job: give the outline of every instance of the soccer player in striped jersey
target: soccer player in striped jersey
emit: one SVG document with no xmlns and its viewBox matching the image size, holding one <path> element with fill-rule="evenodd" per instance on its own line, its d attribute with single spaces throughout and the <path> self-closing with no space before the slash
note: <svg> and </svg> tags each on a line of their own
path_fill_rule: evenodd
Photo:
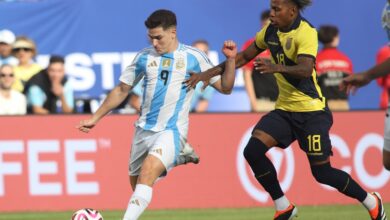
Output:
<svg viewBox="0 0 390 220">
<path fill-rule="evenodd" d="M 145 22 L 147 33 L 152 46 L 140 51 L 136 56 L 132 64 L 124 70 L 120 77 L 120 84 L 113 89 L 100 107 L 90 119 L 81 121 L 77 127 L 80 131 L 87 132 L 97 124 L 100 119 L 124 100 L 130 90 L 143 78 L 143 101 L 140 116 L 135 124 L 136 129 L 131 150 L 129 169 L 130 182 L 134 191 L 130 199 L 124 220 L 137 220 L 151 201 L 153 185 L 158 178 L 165 175 L 169 170 L 180 163 L 180 152 L 186 144 L 189 120 L 190 103 L 194 90 L 188 90 L 184 83 L 191 75 L 207 70 L 213 66 L 204 53 L 192 47 L 180 43 L 177 38 L 176 28 L 177 24 L 175 14 L 167 10 L 157 10 L 150 15 Z M 222 50 L 226 58 L 224 75 L 211 78 L 208 82 L 218 91 L 225 94 L 231 93 L 235 77 L 235 57 L 237 53 L 236 44 L 230 40 L 224 42 Z"/>
<path fill-rule="evenodd" d="M 278 83 L 279 95 L 274 110 L 262 117 L 255 127 L 244 151 L 244 156 L 251 167 L 257 180 L 270 195 L 275 205 L 276 211 L 274 220 L 289 220 L 297 215 L 297 208 L 288 199 L 280 187 L 275 167 L 266 155 L 267 151 L 273 147 L 287 148 L 293 141 L 297 140 L 301 149 L 305 152 L 309 161 L 312 175 L 320 183 L 332 186 L 345 195 L 362 203 L 367 208 L 372 220 L 385 220 L 386 216 L 380 195 L 376 193 L 368 193 L 347 173 L 339 169 L 332 167 L 330 160 L 332 153 L 332 147 L 329 135 L 329 131 L 333 122 L 332 114 L 328 108 L 317 81 L 315 63 L 318 47 L 317 31 L 308 21 L 301 16 L 301 11 L 311 4 L 311 0 L 270 0 L 270 17 L 271 23 L 263 28 L 257 33 L 255 42 L 236 56 L 236 67 L 240 67 L 248 62 L 264 50 L 269 49 L 272 56 L 272 62 L 266 62 L 262 59 L 254 63 L 260 74 L 274 74 Z M 209 78 L 223 73 L 225 65 L 224 63 L 190 78 L 185 83 L 192 88 L 198 81 L 208 81 Z"/>
</svg>

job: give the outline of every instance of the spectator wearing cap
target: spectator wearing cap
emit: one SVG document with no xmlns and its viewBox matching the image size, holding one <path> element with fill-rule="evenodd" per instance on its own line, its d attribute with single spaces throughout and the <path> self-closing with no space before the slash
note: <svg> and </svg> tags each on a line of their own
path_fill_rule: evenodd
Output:
<svg viewBox="0 0 390 220">
<path fill-rule="evenodd" d="M 12 89 L 12 85 L 15 79 L 13 71 L 13 67 L 9 64 L 4 64 L 0 66 L 0 115 L 9 115 L 26 114 L 26 100 L 25 96 L 21 93 L 17 91 Z"/>
<path fill-rule="evenodd" d="M 33 40 L 29 38 L 24 36 L 16 37 L 16 40 L 13 45 L 13 52 L 14 56 L 18 59 L 19 63 L 14 69 L 14 72 L 17 80 L 14 82 L 13 88 L 21 92 L 24 90 L 24 86 L 27 81 L 33 76 L 43 69 L 42 67 L 35 63 L 34 64 L 33 58 L 37 53 L 36 46 Z"/>
<path fill-rule="evenodd" d="M 74 98 L 73 89 L 70 84 L 65 75 L 65 62 L 63 57 L 54 55 L 50 58 L 48 67 L 32 77 L 26 84 L 24 93 L 26 94 L 28 102 L 28 112 L 33 114 L 68 113 L 72 113 L 74 108 Z"/>
<path fill-rule="evenodd" d="M 15 66 L 18 64 L 18 60 L 13 56 L 12 55 L 12 44 L 13 44 L 15 40 L 15 36 L 13 32 L 9 30 L 5 29 L 4 29 L 0 31 L 0 66 L 4 64 L 9 64 Z"/>
</svg>

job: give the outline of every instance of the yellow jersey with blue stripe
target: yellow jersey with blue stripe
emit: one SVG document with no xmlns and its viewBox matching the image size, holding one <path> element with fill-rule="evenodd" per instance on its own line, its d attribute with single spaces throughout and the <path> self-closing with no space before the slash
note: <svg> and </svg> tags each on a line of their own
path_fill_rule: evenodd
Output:
<svg viewBox="0 0 390 220">
<path fill-rule="evenodd" d="M 316 29 L 307 21 L 303 17 L 298 16 L 289 31 L 283 32 L 271 24 L 265 27 L 257 33 L 255 43 L 257 47 L 263 50 L 269 49 L 272 55 L 272 62 L 278 64 L 289 66 L 297 65 L 297 60 L 298 56 L 307 56 L 312 57 L 315 62 L 318 48 L 318 39 Z M 317 75 L 313 66 L 311 77 L 302 79 L 297 78 L 285 73 L 276 73 L 274 74 L 276 78 L 279 91 L 279 95 L 274 108 L 292 112 L 305 112 L 323 110 L 326 106 L 325 99 L 317 82 Z"/>
</svg>

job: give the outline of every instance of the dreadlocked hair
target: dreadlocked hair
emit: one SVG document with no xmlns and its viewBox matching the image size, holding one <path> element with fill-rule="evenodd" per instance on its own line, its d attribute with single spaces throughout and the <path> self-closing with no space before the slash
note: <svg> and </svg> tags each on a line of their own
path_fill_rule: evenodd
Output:
<svg viewBox="0 0 390 220">
<path fill-rule="evenodd" d="M 297 5 L 298 9 L 302 11 L 303 10 L 307 7 L 311 5 L 312 4 L 312 0 L 290 0 Z"/>
</svg>

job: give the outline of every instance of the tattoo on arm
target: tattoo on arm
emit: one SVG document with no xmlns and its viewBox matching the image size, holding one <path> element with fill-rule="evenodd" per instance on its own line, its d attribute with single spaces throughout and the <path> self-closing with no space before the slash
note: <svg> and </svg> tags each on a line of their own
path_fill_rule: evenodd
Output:
<svg viewBox="0 0 390 220">
<path fill-rule="evenodd" d="M 289 66 L 281 65 L 279 64 L 280 71 L 277 72 L 285 73 L 297 78 L 307 78 L 311 76 L 314 66 L 314 64 L 315 62 L 313 57 L 305 56 L 299 56 L 298 59 L 297 65 Z"/>
</svg>

